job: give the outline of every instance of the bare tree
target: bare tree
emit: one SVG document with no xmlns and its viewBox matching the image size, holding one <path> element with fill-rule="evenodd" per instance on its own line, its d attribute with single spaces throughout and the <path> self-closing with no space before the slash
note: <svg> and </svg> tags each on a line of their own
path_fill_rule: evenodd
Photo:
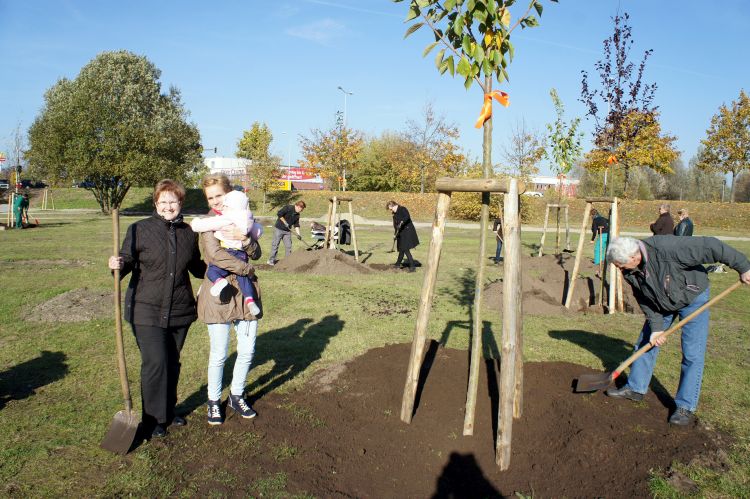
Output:
<svg viewBox="0 0 750 499">
<path fill-rule="evenodd" d="M 541 160 L 545 152 L 543 135 L 538 130 L 528 127 L 524 119 L 519 119 L 511 127 L 509 143 L 502 148 L 501 155 L 509 172 L 522 178 L 527 179 L 539 172 L 538 164 Z"/>
</svg>

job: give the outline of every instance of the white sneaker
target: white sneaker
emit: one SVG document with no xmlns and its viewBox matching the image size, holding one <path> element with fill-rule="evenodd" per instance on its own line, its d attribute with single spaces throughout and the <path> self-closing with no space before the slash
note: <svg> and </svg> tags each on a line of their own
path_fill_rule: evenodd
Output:
<svg viewBox="0 0 750 499">
<path fill-rule="evenodd" d="M 221 278 L 215 281 L 213 285 L 210 289 L 210 294 L 215 297 L 218 297 L 223 289 L 227 286 L 228 282 L 225 278 Z"/>
<path fill-rule="evenodd" d="M 267 263 L 268 265 L 273 266 L 275 265 L 275 262 L 272 260 L 268 260 Z"/>
</svg>

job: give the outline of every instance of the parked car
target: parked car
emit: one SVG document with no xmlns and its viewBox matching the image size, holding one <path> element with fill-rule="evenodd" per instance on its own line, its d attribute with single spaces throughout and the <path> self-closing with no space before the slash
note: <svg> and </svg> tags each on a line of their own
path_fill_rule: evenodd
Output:
<svg viewBox="0 0 750 499">
<path fill-rule="evenodd" d="M 9 183 L 8 179 L 0 179 L 0 189 L 9 189 Z"/>
<path fill-rule="evenodd" d="M 536 191 L 527 191 L 522 194 L 523 195 L 531 197 L 543 197 L 543 193 Z"/>
</svg>

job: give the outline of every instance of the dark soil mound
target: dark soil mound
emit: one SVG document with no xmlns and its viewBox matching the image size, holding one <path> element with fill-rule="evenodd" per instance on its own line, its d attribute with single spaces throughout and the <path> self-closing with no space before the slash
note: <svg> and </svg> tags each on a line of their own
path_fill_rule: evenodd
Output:
<svg viewBox="0 0 750 499">
<path fill-rule="evenodd" d="M 468 352 L 438 348 L 434 342 L 425 357 L 426 380 L 411 425 L 399 420 L 401 400 L 410 349 L 409 343 L 374 349 L 345 365 L 332 366 L 318 373 L 299 391 L 285 395 L 269 394 L 253 402 L 260 416 L 250 422 L 233 416 L 221 427 L 207 427 L 203 408 L 190 417 L 190 426 L 173 431 L 166 440 L 148 445 L 163 446 L 168 455 L 160 457 L 180 484 L 174 494 L 206 495 L 212 493 L 234 496 L 267 495 L 270 480 L 282 480 L 280 493 L 313 495 L 317 497 L 487 497 L 512 496 L 516 492 L 536 497 L 647 497 L 650 470 L 667 469 L 673 461 L 687 462 L 700 455 L 716 463 L 727 438 L 700 427 L 673 429 L 666 423 L 669 411 L 652 393 L 641 403 L 611 399 L 600 393 L 585 395 L 571 393 L 573 377 L 592 370 L 568 363 L 531 363 L 524 366 L 524 416 L 513 425 L 512 463 L 509 470 L 501 473 L 495 463 L 495 442 L 499 371 L 492 361 L 481 370 L 474 436 L 462 436 L 468 365 Z"/>
<path fill-rule="evenodd" d="M 594 313 L 603 313 L 603 307 L 596 304 L 601 290 L 601 279 L 594 274 L 599 269 L 587 258 L 582 258 L 579 268 L 579 275 L 574 289 L 573 300 L 569 310 L 563 306 L 567 290 L 568 277 L 572 271 L 576 255 L 564 253 L 560 255 L 545 255 L 541 257 L 529 256 L 522 256 L 522 266 L 523 308 L 524 314 L 539 315 L 554 315 L 579 312 Z M 502 308 L 502 297 L 503 283 L 501 279 L 486 287 L 486 302 L 490 308 L 498 310 Z M 626 312 L 632 313 L 640 310 L 628 284 L 623 283 L 623 296 Z M 608 301 L 608 282 L 602 300 L 605 307 Z M 581 273 L 588 277 L 580 277 Z"/>
<path fill-rule="evenodd" d="M 280 271 L 324 275 L 341 275 L 368 274 L 372 272 L 369 267 L 356 261 L 353 257 L 335 249 L 322 249 L 310 251 L 301 250 L 293 252 L 288 256 L 278 262 L 273 268 Z"/>
<path fill-rule="evenodd" d="M 113 296 L 111 292 L 99 290 L 91 290 L 87 288 L 81 288 L 61 294 L 34 308 L 25 320 L 45 322 L 77 322 L 93 320 L 112 316 L 113 310 Z"/>
</svg>

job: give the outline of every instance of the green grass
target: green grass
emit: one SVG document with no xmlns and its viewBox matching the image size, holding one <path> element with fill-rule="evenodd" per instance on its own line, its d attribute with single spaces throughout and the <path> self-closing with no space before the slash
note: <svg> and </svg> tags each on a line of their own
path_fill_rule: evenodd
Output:
<svg viewBox="0 0 750 499">
<path fill-rule="evenodd" d="M 109 291 L 113 283 L 105 263 L 111 251 L 111 221 L 100 215 L 60 215 L 37 230 L 0 232 L 0 436 L 0 495 L 43 496 L 164 496 L 201 490 L 195 476 L 186 481 L 182 471 L 163 461 L 168 452 L 163 446 L 145 445 L 126 457 L 117 457 L 99 448 L 100 439 L 122 403 L 114 356 L 113 318 L 76 323 L 34 322 L 33 309 L 62 292 L 85 287 Z M 266 316 L 261 323 L 248 391 L 286 391 L 301 384 L 316 369 L 351 359 L 377 346 L 411 341 L 423 273 L 342 277 L 260 272 Z M 737 441 L 729 450 L 727 470 L 720 473 L 683 463 L 675 463 L 698 484 L 701 497 L 750 495 L 750 417 L 748 339 L 750 335 L 749 290 L 745 288 L 728 297 L 712 311 L 712 328 L 699 416 L 706 423 L 730 433 Z M 640 316 L 607 316 L 524 317 L 524 358 L 528 361 L 568 361 L 600 369 L 612 368 L 626 356 L 641 324 Z M 467 349 L 477 243 L 474 231 L 448 228 L 428 334 L 450 348 Z M 203 323 L 192 326 L 183 353 L 179 399 L 196 408 L 205 402 L 205 369 L 209 348 Z M 247 486 L 247 495 L 288 496 L 304 492 L 288 490 L 286 474 L 271 474 L 250 484 L 223 471 L 211 479 L 232 488 Z M 655 375 L 672 394 L 678 381 L 679 350 L 673 341 L 662 353 Z M 125 343 L 131 388 L 137 406 L 139 353 L 126 325 Z M 387 227 L 361 227 L 357 234 L 361 249 L 389 241 L 391 230 Z M 486 355 L 493 356 L 501 329 L 500 315 L 484 312 Z M 256 435 L 242 434 L 248 443 L 237 451 L 242 455 L 275 450 Z M 313 431 L 323 423 L 303 408 L 290 403 L 284 407 Z M 736 280 L 736 273 L 710 276 L 714 295 Z M 655 469 L 652 491 L 662 497 L 674 496 L 659 471 Z M 422 242 L 414 256 L 425 263 L 431 231 L 419 230 Z M 391 263 L 395 257 L 382 247 L 368 258 L 367 263 Z M 524 251 L 530 253 L 539 240 L 539 233 L 524 233 Z M 291 446 L 276 449 L 277 460 L 298 459 Z M 171 442 L 190 457 L 192 439 Z M 736 248 L 750 255 L 750 242 L 731 242 Z M 499 278 L 500 269 L 493 266 L 486 271 L 488 280 Z M 121 232 L 137 218 L 122 217 Z M 407 312 L 384 314 L 384 309 L 402 309 Z M 265 252 L 271 240 L 263 239 Z"/>
</svg>

